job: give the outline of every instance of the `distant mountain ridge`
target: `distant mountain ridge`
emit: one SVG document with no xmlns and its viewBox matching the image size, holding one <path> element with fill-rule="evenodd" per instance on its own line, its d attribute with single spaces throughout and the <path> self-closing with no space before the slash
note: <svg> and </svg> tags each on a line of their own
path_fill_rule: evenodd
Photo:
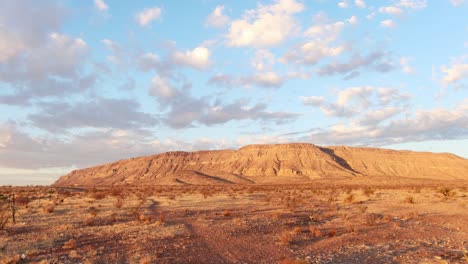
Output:
<svg viewBox="0 0 468 264">
<path fill-rule="evenodd" d="M 468 179 L 468 160 L 452 154 L 388 150 L 389 149 L 365 148 L 339 146 L 333 147 L 320 147 L 312 144 L 302 143 L 284 144 L 248 145 L 236 150 L 219 150 L 188 152 L 177 151 L 142 157 L 128 159 L 89 168 L 74 171 L 58 179 L 53 186 L 83 186 L 124 185 L 128 184 L 137 185 L 192 184 L 248 184 L 305 183 L 314 179 L 341 179 L 370 176 L 390 176 L 395 177 L 458 180 Z"/>
</svg>

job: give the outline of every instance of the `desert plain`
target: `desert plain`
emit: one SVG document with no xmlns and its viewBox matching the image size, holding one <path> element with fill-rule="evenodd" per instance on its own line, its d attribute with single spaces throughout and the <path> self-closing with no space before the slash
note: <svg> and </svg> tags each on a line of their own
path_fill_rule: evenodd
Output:
<svg viewBox="0 0 468 264">
<path fill-rule="evenodd" d="M 260 161 L 254 164 L 246 152 L 241 155 L 249 161 L 244 164 L 236 163 L 228 176 L 226 157 L 222 161 L 224 172 L 215 177 L 213 164 L 220 164 L 213 153 L 197 162 L 181 153 L 127 160 L 72 173 L 51 186 L 22 187 L 6 186 L 0 187 L 0 263 L 285 263 L 468 263 L 468 184 L 465 173 L 456 177 L 466 167 L 449 168 L 454 177 L 443 175 L 438 180 L 435 176 L 401 177 L 390 174 L 400 170 L 425 172 L 412 162 L 410 167 L 400 168 L 389 166 L 387 174 L 376 176 L 362 174 L 359 166 L 369 170 L 374 166 L 384 173 L 383 160 L 377 161 L 333 158 L 325 163 L 336 169 L 346 168 L 340 177 L 327 176 L 324 163 L 307 164 L 303 159 L 319 159 L 316 154 L 302 157 L 296 146 L 279 146 L 274 149 L 248 151 Z M 264 175 L 258 179 L 239 172 L 266 171 L 271 166 L 278 166 L 271 171 L 278 173 L 288 171 L 287 165 L 297 172 L 312 170 L 325 174 L 300 182 L 306 176 L 300 172 L 292 176 Z M 124 180 L 134 174 L 132 165 L 145 161 L 151 166 L 143 166 L 143 184 L 130 184 Z M 103 180 L 119 179 L 115 184 L 101 185 L 91 184 Z M 154 177 L 155 183 L 159 179 L 167 184 L 149 184 L 148 177 Z M 432 164 L 424 155 L 413 160 L 425 160 L 423 167 Z M 466 164 L 466 160 L 448 155 L 448 159 Z M 397 156 L 401 152 L 391 152 L 387 163 Z M 291 160 L 299 161 L 302 167 L 292 166 Z M 282 181 L 268 183 L 265 179 L 276 178 Z M 204 164 L 188 173 L 196 164 Z M 10 217 L 14 208 L 15 222 Z M 167 160 L 152 168 L 163 158 Z M 444 168 L 443 163 L 433 170 Z M 243 179 L 240 184 L 232 179 Z M 14 206 L 10 203 L 14 194 Z M 191 180 L 199 184 L 187 183 Z M 195 153 L 197 157 L 205 154 Z"/>
</svg>

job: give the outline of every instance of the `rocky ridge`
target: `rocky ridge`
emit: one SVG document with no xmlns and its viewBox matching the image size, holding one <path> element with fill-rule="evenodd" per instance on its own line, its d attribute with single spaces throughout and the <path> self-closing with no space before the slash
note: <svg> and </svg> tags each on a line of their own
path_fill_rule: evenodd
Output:
<svg viewBox="0 0 468 264">
<path fill-rule="evenodd" d="M 370 176 L 458 180 L 468 180 L 468 160 L 448 153 L 439 154 L 424 152 L 400 151 L 383 149 L 348 147 L 341 146 L 335 147 L 322 147 L 304 143 L 291 143 L 293 144 L 249 145 L 236 150 L 222 150 L 187 152 L 178 151 L 143 157 L 128 159 L 89 168 L 74 171 L 67 175 L 61 177 L 53 186 L 92 186 L 109 185 L 200 184 L 251 184 L 304 183 L 316 179 L 349 179 Z"/>
</svg>

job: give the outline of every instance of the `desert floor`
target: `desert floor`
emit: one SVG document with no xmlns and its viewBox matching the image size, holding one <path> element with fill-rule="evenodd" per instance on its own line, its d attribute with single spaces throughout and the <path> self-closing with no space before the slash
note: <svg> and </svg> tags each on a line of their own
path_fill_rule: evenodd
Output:
<svg viewBox="0 0 468 264">
<path fill-rule="evenodd" d="M 364 179 L 338 182 L 317 181 L 304 185 L 281 185 L 163 186 L 96 188 L 0 187 L 0 193 L 4 196 L 14 193 L 16 198 L 16 223 L 9 221 L 0 229 L 0 263 L 369 263 L 468 263 L 468 258 L 464 254 L 468 248 L 468 183 L 413 181 L 371 181 Z M 11 211 L 4 199 L 0 201 L 0 222 L 10 216 Z"/>
</svg>

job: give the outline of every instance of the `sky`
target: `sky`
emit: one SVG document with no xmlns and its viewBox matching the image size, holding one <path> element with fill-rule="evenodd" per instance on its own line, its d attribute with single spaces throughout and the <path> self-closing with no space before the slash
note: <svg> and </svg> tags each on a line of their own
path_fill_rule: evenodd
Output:
<svg viewBox="0 0 468 264">
<path fill-rule="evenodd" d="M 181 1 L 144 0 L 134 1 L 84 0 L 0 0 L 0 185 L 25 185 L 48 184 L 72 170 L 128 158 L 170 151 L 237 148 L 247 144 L 305 142 L 322 146 L 345 145 L 453 153 L 468 159 L 468 1 L 460 0 L 337 0 L 287 0 L 241 1 L 191 0 Z"/>
</svg>

